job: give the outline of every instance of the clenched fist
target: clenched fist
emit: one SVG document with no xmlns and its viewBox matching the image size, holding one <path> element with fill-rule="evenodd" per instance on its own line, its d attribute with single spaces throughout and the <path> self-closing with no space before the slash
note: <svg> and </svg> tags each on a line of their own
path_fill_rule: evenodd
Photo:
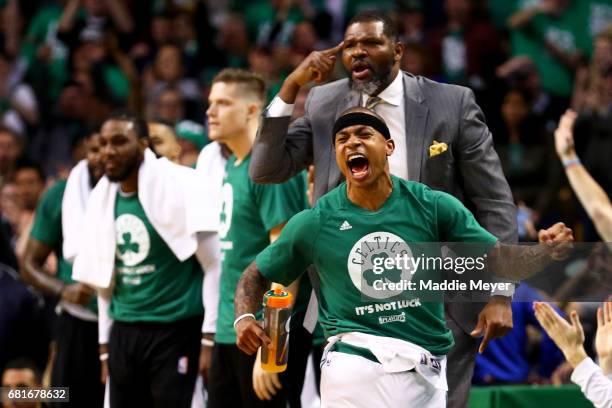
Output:
<svg viewBox="0 0 612 408">
<path fill-rule="evenodd" d="M 559 222 L 547 229 L 543 229 L 538 232 L 538 239 L 540 244 L 544 244 L 549 246 L 551 250 L 551 259 L 558 261 L 563 260 L 567 258 L 573 249 L 573 243 L 574 241 L 573 232 L 570 228 L 566 227 L 564 223 Z"/>
</svg>

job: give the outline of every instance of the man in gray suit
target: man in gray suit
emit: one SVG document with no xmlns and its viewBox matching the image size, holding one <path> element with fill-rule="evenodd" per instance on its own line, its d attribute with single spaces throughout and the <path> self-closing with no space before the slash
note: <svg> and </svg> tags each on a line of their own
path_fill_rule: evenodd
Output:
<svg viewBox="0 0 612 408">
<path fill-rule="evenodd" d="M 471 209 L 479 223 L 504 242 L 516 242 L 516 209 L 482 112 L 475 102 L 472 91 L 463 87 L 442 84 L 401 71 L 399 67 L 404 47 L 397 39 L 397 29 L 386 16 L 373 13 L 361 13 L 349 22 L 343 42 L 331 49 L 311 53 L 286 79 L 281 89 L 264 114 L 252 152 L 250 175 L 254 181 L 262 183 L 277 183 L 287 180 L 311 164 L 315 165 L 314 195 L 317 199 L 340 183 L 342 175 L 335 162 L 331 135 L 333 123 L 339 114 L 350 107 L 362 105 L 376 111 L 387 123 L 397 149 L 389 159 L 391 173 L 399 177 L 424 183 L 433 188 L 455 195 Z M 448 356 L 449 407 L 466 407 L 478 341 L 476 337 L 485 336 L 479 348 L 483 351 L 489 340 L 505 335 L 512 327 L 512 314 L 508 294 L 493 294 L 484 308 L 478 303 L 447 303 L 447 326 L 453 331 L 456 345 Z M 306 103 L 304 116 L 289 124 L 294 101 L 300 88 L 310 82 L 323 83 L 333 68 L 337 54 L 341 51 L 344 66 L 350 74 L 349 78 L 312 88 Z"/>
</svg>

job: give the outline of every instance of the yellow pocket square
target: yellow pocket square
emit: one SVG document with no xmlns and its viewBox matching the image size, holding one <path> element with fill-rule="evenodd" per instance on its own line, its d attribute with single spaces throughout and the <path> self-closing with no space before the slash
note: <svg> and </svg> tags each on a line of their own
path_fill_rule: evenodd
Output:
<svg viewBox="0 0 612 408">
<path fill-rule="evenodd" d="M 443 142 L 438 142 L 434 139 L 432 144 L 429 148 L 429 157 L 433 157 L 440 154 L 445 152 L 448 148 L 447 144 Z"/>
</svg>

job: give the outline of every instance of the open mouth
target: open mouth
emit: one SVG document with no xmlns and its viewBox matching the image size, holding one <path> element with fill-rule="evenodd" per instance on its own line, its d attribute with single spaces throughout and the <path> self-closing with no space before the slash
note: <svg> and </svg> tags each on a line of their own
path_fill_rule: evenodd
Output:
<svg viewBox="0 0 612 408">
<path fill-rule="evenodd" d="M 370 77 L 372 71 L 368 63 L 362 61 L 358 61 L 353 64 L 351 68 L 352 72 L 352 75 L 353 79 L 362 80 L 366 79 Z"/>
<path fill-rule="evenodd" d="M 353 178 L 359 181 L 364 179 L 368 176 L 369 172 L 369 162 L 365 155 L 359 153 L 355 153 L 348 156 L 347 164 Z"/>
</svg>

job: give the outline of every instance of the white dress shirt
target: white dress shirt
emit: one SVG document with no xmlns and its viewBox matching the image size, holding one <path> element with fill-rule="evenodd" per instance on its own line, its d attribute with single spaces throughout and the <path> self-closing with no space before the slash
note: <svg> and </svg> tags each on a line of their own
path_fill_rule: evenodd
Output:
<svg viewBox="0 0 612 408">
<path fill-rule="evenodd" d="M 393 153 L 389 158 L 390 173 L 403 179 L 408 179 L 407 151 L 406 134 L 405 110 L 404 103 L 404 91 L 401 71 L 399 71 L 394 80 L 381 92 L 377 96 L 383 100 L 375 106 L 373 110 L 383 118 L 387 125 L 390 131 L 391 137 L 395 143 L 395 149 Z M 366 94 L 362 94 L 362 106 L 365 106 L 366 101 L 370 96 Z"/>
<path fill-rule="evenodd" d="M 383 100 L 373 110 L 384 119 L 390 131 L 391 136 L 395 143 L 395 151 L 389 158 L 390 171 L 393 175 L 408 180 L 407 151 L 405 124 L 404 90 L 403 85 L 402 75 L 400 70 L 392 82 L 381 92 L 377 96 Z M 294 108 L 294 104 L 287 104 L 277 94 L 267 108 L 267 117 L 274 117 L 291 116 Z M 367 94 L 363 94 L 361 104 L 363 107 L 369 96 Z"/>
<path fill-rule="evenodd" d="M 612 408 L 612 374 L 605 376 L 599 366 L 595 364 L 591 358 L 585 358 L 581 363 L 576 366 L 571 376 L 571 381 L 578 385 L 585 396 L 593 403 L 596 408 Z"/>
</svg>

